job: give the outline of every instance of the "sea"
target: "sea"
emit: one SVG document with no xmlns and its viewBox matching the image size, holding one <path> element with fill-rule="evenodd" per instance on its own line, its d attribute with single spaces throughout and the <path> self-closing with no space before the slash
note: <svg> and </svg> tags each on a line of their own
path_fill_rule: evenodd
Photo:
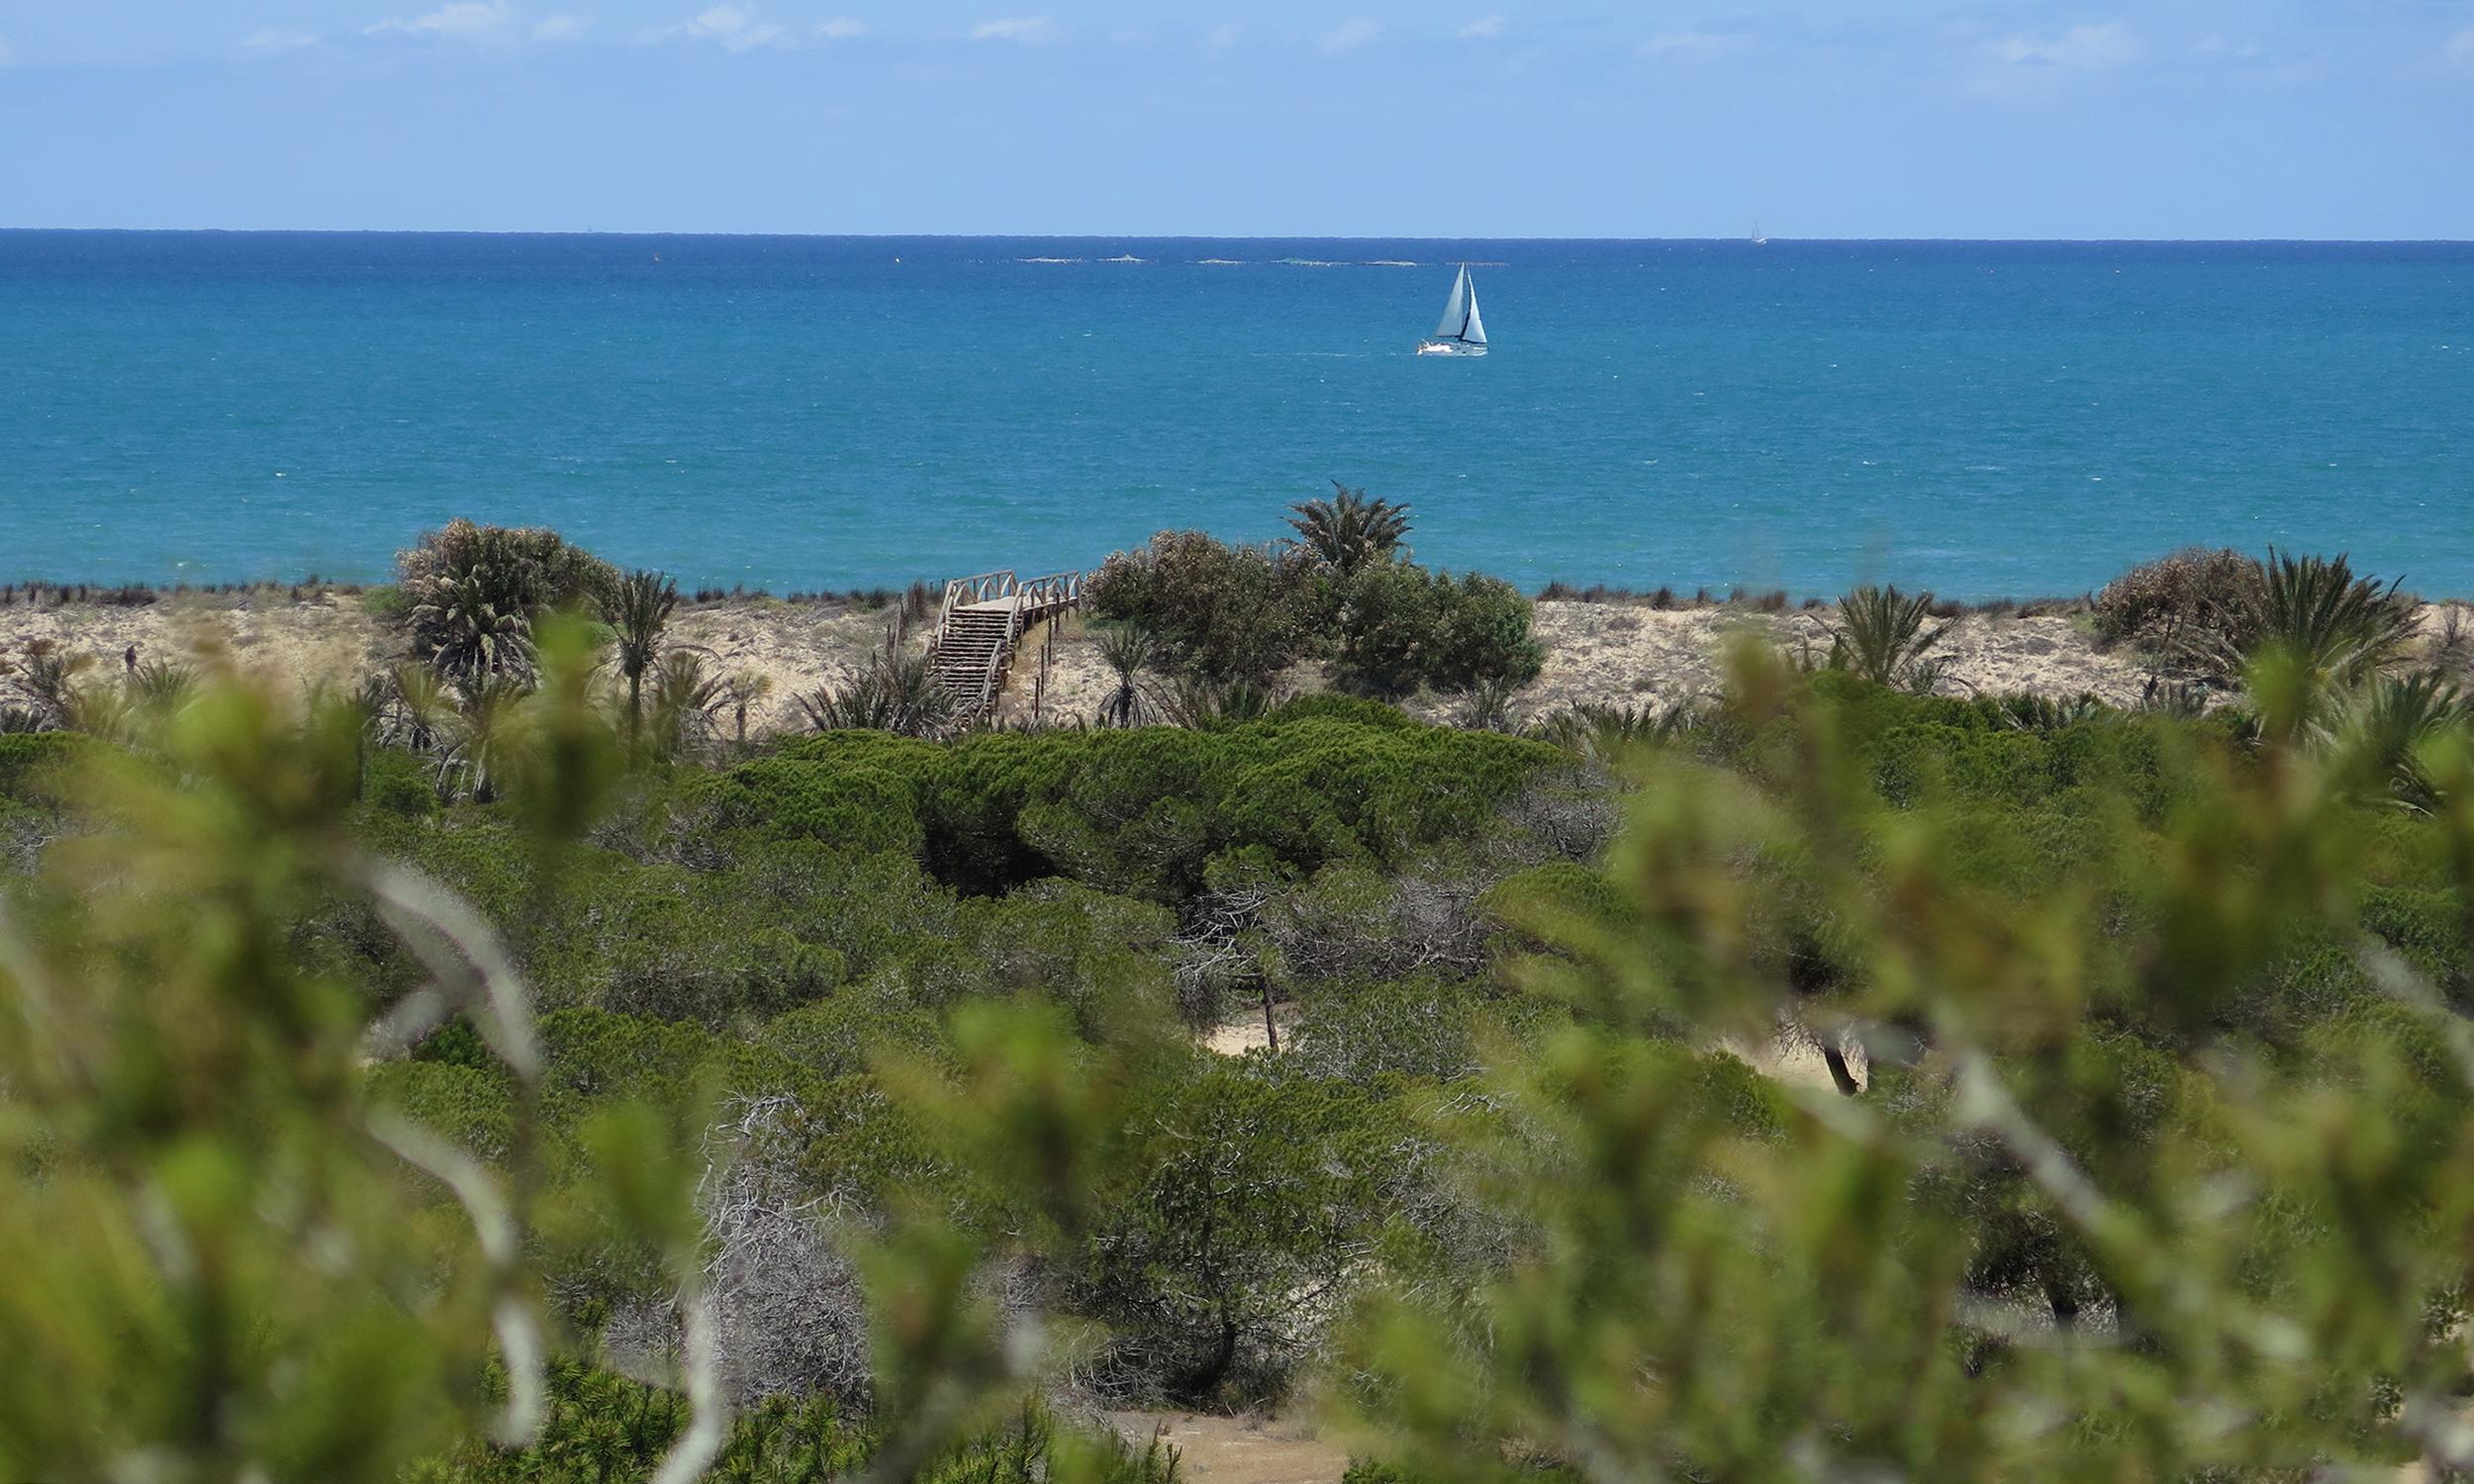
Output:
<svg viewBox="0 0 2474 1484">
<path fill-rule="evenodd" d="M 452 516 L 549 526 L 620 564 L 665 569 L 688 587 L 834 591 L 1012 568 L 1024 576 L 1088 567 L 1168 527 L 1256 542 L 1283 535 L 1285 507 L 1344 485 L 1410 506 L 1417 559 L 1517 581 L 1827 594 L 1877 581 L 1968 600 L 2080 594 L 2139 561 L 2190 543 L 2335 553 L 2421 593 L 2474 595 L 2474 244 L 1274 240 L 140 232 L 0 231 L 0 582 L 384 581 L 396 551 Z M 1486 359 L 1418 358 L 1461 263 L 1471 263 L 1493 348 Z"/>
</svg>

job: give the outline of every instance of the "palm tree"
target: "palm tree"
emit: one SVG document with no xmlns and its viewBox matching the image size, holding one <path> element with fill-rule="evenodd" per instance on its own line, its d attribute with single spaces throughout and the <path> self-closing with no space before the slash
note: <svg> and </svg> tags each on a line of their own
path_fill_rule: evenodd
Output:
<svg viewBox="0 0 2474 1484">
<path fill-rule="evenodd" d="M 2297 557 L 2271 548 L 2263 577 L 2238 618 L 2239 640 L 2245 658 L 2271 647 L 2285 652 L 2316 680 L 2343 687 L 2369 679 L 2396 661 L 2416 631 L 2416 609 L 2413 601 L 2398 594 L 2399 582 L 2354 577 L 2347 558 Z"/>
<path fill-rule="evenodd" d="M 1101 701 L 1096 718 L 1101 726 L 1128 728 L 1144 725 L 1150 709 L 1138 684 L 1140 673 L 1150 665 L 1160 649 L 1156 638 L 1147 630 L 1132 624 L 1116 624 L 1101 629 L 1097 642 L 1100 657 L 1115 677 L 1115 689 Z"/>
<path fill-rule="evenodd" d="M 50 641 L 38 639 L 29 643 L 15 681 L 16 688 L 28 697 L 35 722 L 30 731 L 72 727 L 78 707 L 79 693 L 75 679 L 86 663 L 86 656 L 59 652 Z"/>
<path fill-rule="evenodd" d="M 2426 671 L 2403 678 L 2379 677 L 2348 694 L 2326 729 L 2326 739 L 2337 755 L 2340 769 L 2348 772 L 2367 792 L 2383 794 L 2407 809 L 2429 812 L 2442 795 L 2424 765 L 2425 747 L 2432 738 L 2474 723 L 2474 699 L 2437 672 Z"/>
<path fill-rule="evenodd" d="M 771 676 L 755 671 L 740 671 L 723 681 L 723 688 L 733 707 L 737 745 L 744 748 L 747 741 L 747 721 L 750 707 L 773 693 L 775 683 Z"/>
<path fill-rule="evenodd" d="M 1930 592 L 1903 596 L 1897 588 L 1861 587 L 1841 600 L 1839 627 L 1822 626 L 1833 638 L 1828 659 L 1830 669 L 1850 671 L 1879 685 L 1925 694 L 1932 692 L 1945 674 L 1946 661 L 1926 655 L 1948 632 L 1948 625 L 1925 628 L 1934 601 Z"/>
<path fill-rule="evenodd" d="M 200 686 L 200 675 L 195 667 L 177 662 L 149 661 L 132 667 L 127 673 L 125 685 L 133 699 L 142 709 L 154 716 L 167 717 L 183 708 L 195 697 Z"/>
<path fill-rule="evenodd" d="M 914 737 L 943 737 L 953 726 L 955 698 L 938 684 L 924 657 L 898 651 L 890 644 L 840 687 L 822 687 L 795 698 L 814 730 L 877 730 Z"/>
<path fill-rule="evenodd" d="M 1410 529 L 1407 505 L 1368 498 L 1365 489 L 1352 490 L 1334 479 L 1335 496 L 1294 504 L 1288 524 L 1297 532 L 1299 543 L 1339 576 L 1347 577 L 1369 563 L 1386 557 L 1399 547 Z"/>
<path fill-rule="evenodd" d="M 387 731 L 391 737 L 400 737 L 413 752 L 426 755 L 432 751 L 437 739 L 455 713 L 455 700 L 435 669 L 427 666 L 407 664 L 399 666 L 385 679 Z"/>
<path fill-rule="evenodd" d="M 709 672 L 704 651 L 682 646 L 668 651 L 652 672 L 652 725 L 650 738 L 654 752 L 670 758 L 710 738 L 715 727 L 714 713 L 725 700 L 725 683 Z"/>
<path fill-rule="evenodd" d="M 656 662 L 661 634 L 678 602 L 676 582 L 657 572 L 638 569 L 621 576 L 604 602 L 604 617 L 615 627 L 618 667 L 627 686 L 627 729 L 631 741 L 641 724 L 643 678 Z"/>
<path fill-rule="evenodd" d="M 523 745 L 530 688 L 513 677 L 503 674 L 484 677 L 465 688 L 461 697 L 461 735 L 446 766 L 460 765 L 471 775 L 471 798 L 482 805 L 495 801 L 499 783 L 518 760 Z"/>
<path fill-rule="evenodd" d="M 1651 747 L 1666 744 L 1705 725 L 1706 710 L 1690 699 L 1662 710 L 1651 704 L 1574 703 L 1567 710 L 1532 723 L 1527 734 L 1558 747 L 1583 761 L 1607 764 Z"/>
<path fill-rule="evenodd" d="M 487 570 L 478 568 L 460 575 L 439 577 L 428 587 L 427 599 L 412 609 L 412 621 L 427 650 L 427 657 L 443 674 L 468 682 L 499 675 L 526 676 L 532 667 L 531 621 L 529 612 L 498 590 L 500 585 Z"/>
</svg>

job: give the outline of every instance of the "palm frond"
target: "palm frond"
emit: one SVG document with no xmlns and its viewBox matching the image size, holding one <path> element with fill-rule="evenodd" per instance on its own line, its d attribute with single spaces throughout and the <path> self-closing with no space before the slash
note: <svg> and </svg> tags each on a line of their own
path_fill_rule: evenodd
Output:
<svg viewBox="0 0 2474 1484">
<path fill-rule="evenodd" d="M 1290 507 L 1293 513 L 1286 523 L 1296 532 L 1299 543 L 1318 560 L 1343 577 L 1397 550 L 1410 530 L 1407 504 L 1369 498 L 1364 489 L 1353 490 L 1334 479 L 1335 496 L 1306 501 Z"/>
</svg>

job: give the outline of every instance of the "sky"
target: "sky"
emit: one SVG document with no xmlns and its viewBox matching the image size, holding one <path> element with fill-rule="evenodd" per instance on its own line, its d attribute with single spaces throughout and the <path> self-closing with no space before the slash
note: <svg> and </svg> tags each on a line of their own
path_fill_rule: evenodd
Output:
<svg viewBox="0 0 2474 1484">
<path fill-rule="evenodd" d="M 1264 236 L 1744 236 L 1758 224 L 1774 237 L 2474 238 L 2474 0 L 1756 0 L 1744 6 L 1652 0 L 0 0 L 0 227 L 48 227 Z"/>
</svg>

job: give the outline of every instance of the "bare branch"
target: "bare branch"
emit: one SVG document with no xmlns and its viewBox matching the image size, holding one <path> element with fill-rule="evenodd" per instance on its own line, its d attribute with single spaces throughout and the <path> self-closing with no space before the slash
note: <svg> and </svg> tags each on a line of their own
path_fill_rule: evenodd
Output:
<svg viewBox="0 0 2474 1484">
<path fill-rule="evenodd" d="M 502 1445 L 518 1446 L 529 1441 L 539 1431 L 545 1412 L 542 1336 L 536 1317 L 518 1293 L 517 1270 L 521 1255 L 521 1232 L 493 1174 L 465 1150 L 390 1112 L 380 1111 L 369 1120 L 370 1136 L 409 1163 L 441 1181 L 455 1196 L 471 1220 L 497 1293 L 492 1319 L 510 1376 L 508 1405 L 493 1434 Z"/>
<path fill-rule="evenodd" d="M 728 1408 L 721 1395 L 714 1303 L 700 1276 L 691 1278 L 677 1305 L 684 1324 L 684 1359 L 686 1389 L 691 1409 L 691 1421 L 653 1477 L 651 1484 L 692 1484 L 702 1478 L 721 1449 L 728 1418 Z"/>
<path fill-rule="evenodd" d="M 452 1009 L 478 1003 L 486 1012 L 477 1018 L 484 1037 L 521 1079 L 529 1084 L 538 1077 L 541 1058 L 531 1024 L 528 998 L 501 935 L 463 899 L 413 869 L 391 862 L 370 862 L 359 871 L 361 881 L 375 896 L 382 915 L 431 971 L 438 990 Z"/>
</svg>

